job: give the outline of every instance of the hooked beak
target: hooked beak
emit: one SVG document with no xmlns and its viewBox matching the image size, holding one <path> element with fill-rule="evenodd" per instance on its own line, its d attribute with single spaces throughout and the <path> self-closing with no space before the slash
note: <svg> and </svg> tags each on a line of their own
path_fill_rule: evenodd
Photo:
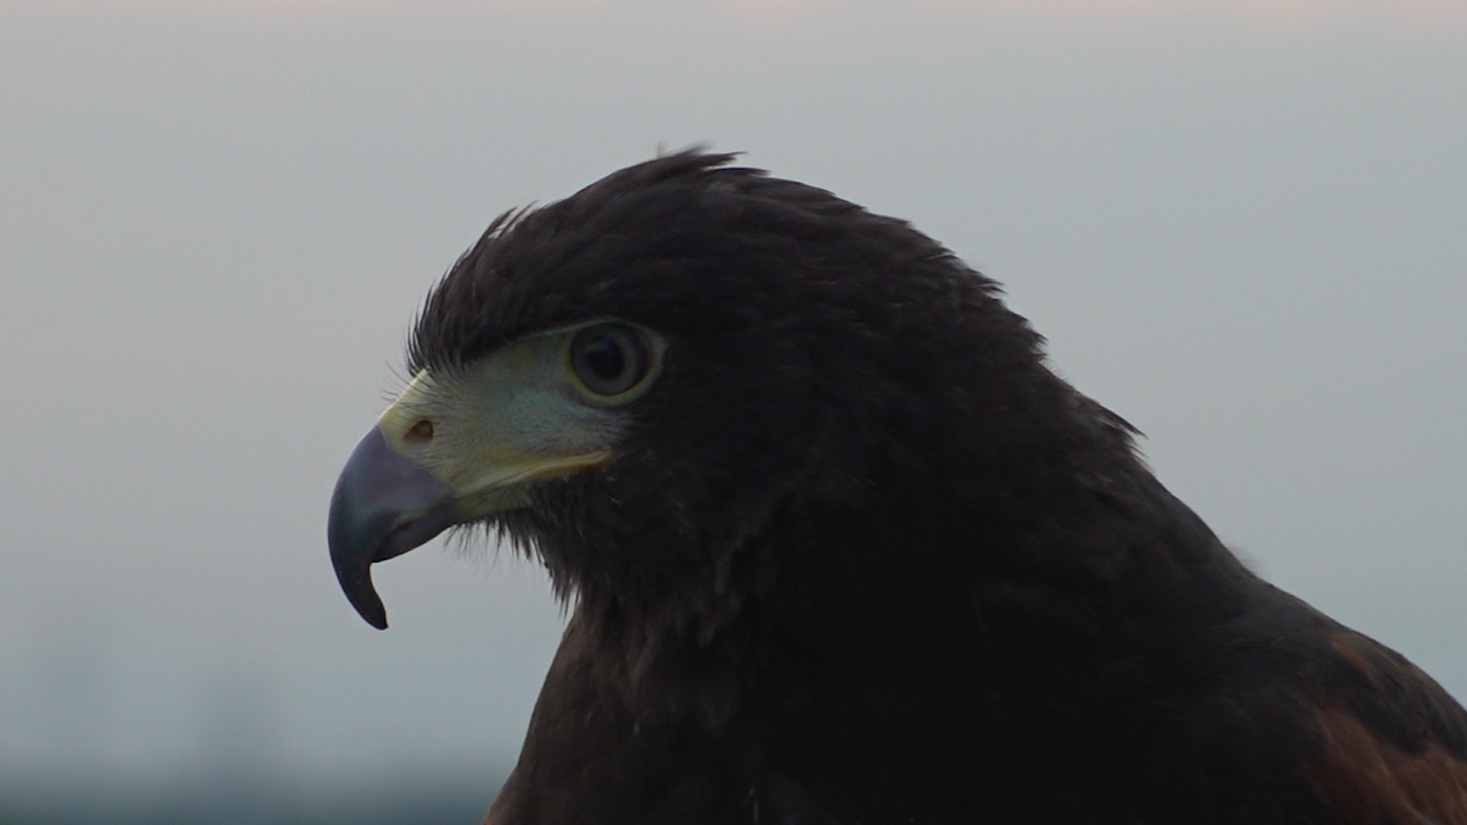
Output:
<svg viewBox="0 0 1467 825">
<path fill-rule="evenodd" d="M 385 607 L 372 584 L 370 564 L 396 557 L 425 543 L 460 521 L 452 488 L 388 446 L 380 427 L 374 427 L 357 445 L 340 476 L 332 497 L 328 525 L 328 539 L 333 566 L 343 591 L 362 618 L 378 630 L 387 628 Z"/>
<path fill-rule="evenodd" d="M 384 607 L 371 582 L 370 565 L 416 549 L 451 526 L 492 518 L 498 514 L 530 506 L 530 489 L 543 481 L 604 465 L 616 454 L 612 445 L 626 423 L 624 410 L 587 397 L 566 376 L 563 341 L 574 332 L 565 330 L 533 336 L 497 351 L 465 370 L 445 370 L 443 376 L 421 370 L 355 448 L 337 483 L 330 506 L 328 538 L 333 566 L 347 598 L 367 622 L 380 630 L 387 626 Z"/>
</svg>

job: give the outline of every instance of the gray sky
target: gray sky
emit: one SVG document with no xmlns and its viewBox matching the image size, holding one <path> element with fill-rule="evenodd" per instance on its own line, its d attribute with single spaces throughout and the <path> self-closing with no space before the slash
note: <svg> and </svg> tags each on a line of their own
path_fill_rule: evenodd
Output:
<svg viewBox="0 0 1467 825">
<path fill-rule="evenodd" d="M 1088 2 L 775 2 L 164 2 L 0 0 L 0 347 L 4 368 L 0 489 L 0 770 L 115 769 L 168 775 L 204 759 L 258 758 L 325 775 L 431 761 L 487 765 L 513 758 L 562 618 L 535 566 L 489 552 L 421 551 L 376 569 L 394 627 L 371 631 L 341 598 L 327 562 L 323 523 L 335 474 L 394 388 L 406 332 L 423 294 L 498 211 L 533 200 L 548 201 L 657 150 L 701 141 L 914 223 L 1008 286 L 1012 304 L 1050 338 L 1056 369 L 1149 434 L 1144 447 L 1161 478 L 1271 579 L 1415 659 L 1461 698 L 1467 690 L 1467 221 L 1467 5 L 1442 2 Z"/>
</svg>

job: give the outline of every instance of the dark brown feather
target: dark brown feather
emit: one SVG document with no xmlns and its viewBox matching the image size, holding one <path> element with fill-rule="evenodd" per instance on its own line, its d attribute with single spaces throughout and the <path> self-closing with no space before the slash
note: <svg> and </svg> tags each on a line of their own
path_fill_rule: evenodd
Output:
<svg viewBox="0 0 1467 825">
<path fill-rule="evenodd" d="M 541 557 L 575 612 L 534 715 L 519 764 L 488 818 L 495 825 L 779 823 L 783 825 L 958 825 L 964 823 L 1464 825 L 1467 725 L 1461 707 L 1407 662 L 1256 578 L 1143 465 L 1126 422 L 1076 391 L 1045 366 L 1041 338 L 1000 302 L 997 285 L 903 222 L 875 215 L 815 188 L 728 166 L 729 156 L 685 152 L 620 171 L 557 204 L 499 219 L 428 298 L 409 349 L 412 370 L 465 364 L 526 333 L 609 317 L 645 325 L 669 339 L 663 373 L 632 410 L 635 420 L 611 465 L 537 487 L 529 506 L 494 523 Z"/>
</svg>

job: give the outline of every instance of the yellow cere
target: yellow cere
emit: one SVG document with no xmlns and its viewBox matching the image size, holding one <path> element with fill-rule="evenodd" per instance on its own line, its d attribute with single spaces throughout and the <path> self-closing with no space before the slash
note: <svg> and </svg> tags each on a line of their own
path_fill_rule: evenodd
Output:
<svg viewBox="0 0 1467 825">
<path fill-rule="evenodd" d="M 467 516 L 523 507 L 526 486 L 537 480 L 603 464 L 615 457 L 615 444 L 628 424 L 628 412 L 592 398 L 565 368 L 565 342 L 579 327 L 528 336 L 462 368 L 438 373 L 421 370 L 379 419 L 378 425 L 390 447 L 454 489 Z M 640 395 L 648 381 L 627 396 Z M 661 354 L 661 343 L 654 337 L 657 356 Z"/>
</svg>

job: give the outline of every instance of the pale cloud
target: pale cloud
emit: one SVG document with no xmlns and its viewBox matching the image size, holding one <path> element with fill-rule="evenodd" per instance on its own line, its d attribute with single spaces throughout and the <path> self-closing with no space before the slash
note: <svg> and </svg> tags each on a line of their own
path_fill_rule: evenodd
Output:
<svg viewBox="0 0 1467 825">
<path fill-rule="evenodd" d="M 1354 18 L 1433 22 L 1448 20 L 1467 23 L 1467 0 L 876 0 L 894 4 L 913 2 L 958 13 L 1001 13 L 1039 16 L 1051 19 L 1066 16 L 1097 18 L 1180 17 L 1200 14 L 1284 26 L 1305 25 Z M 736 11 L 753 12 L 767 16 L 831 10 L 847 4 L 844 0 L 725 0 L 725 5 Z"/>
<path fill-rule="evenodd" d="M 734 18 L 769 20 L 840 12 L 842 7 L 919 4 L 952 12 L 1022 14 L 1051 18 L 1066 15 L 1081 17 L 1169 17 L 1204 14 L 1274 25 L 1297 26 L 1358 17 L 1430 22 L 1451 21 L 1467 24 L 1467 0 L 857 0 L 719 0 L 718 4 Z M 623 6 L 629 9 L 646 4 L 621 0 L 0 0 L 0 6 L 52 6 L 168 9 L 272 14 L 293 13 L 314 14 L 426 7 L 493 10 L 551 14 Z"/>
</svg>

